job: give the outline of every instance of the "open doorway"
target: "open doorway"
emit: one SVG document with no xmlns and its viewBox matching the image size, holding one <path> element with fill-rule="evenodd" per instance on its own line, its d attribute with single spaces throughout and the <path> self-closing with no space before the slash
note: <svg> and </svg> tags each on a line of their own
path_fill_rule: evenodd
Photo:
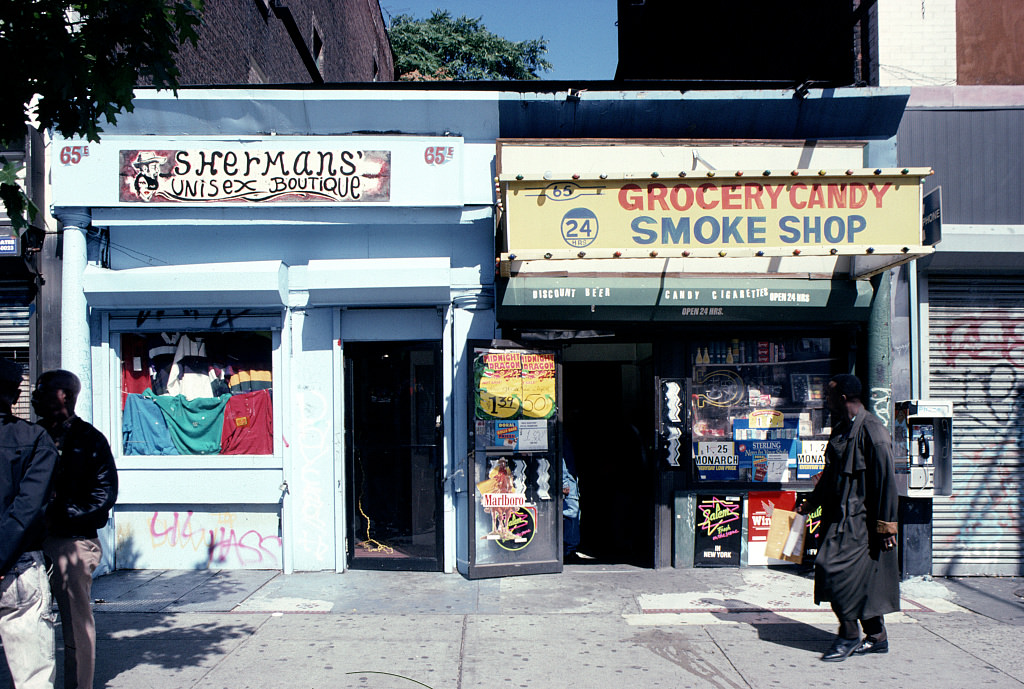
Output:
<svg viewBox="0 0 1024 689">
<path fill-rule="evenodd" d="M 348 566 L 357 569 L 440 571 L 442 562 L 441 495 L 441 471 L 442 455 L 440 342 L 347 342 L 345 348 L 348 503 Z"/>
<path fill-rule="evenodd" d="M 573 343 L 563 350 L 563 431 L 573 445 L 580 492 L 580 553 L 599 563 L 622 563 L 645 567 L 654 567 L 654 514 L 656 467 L 653 446 L 655 424 L 652 351 L 651 343 Z"/>
</svg>

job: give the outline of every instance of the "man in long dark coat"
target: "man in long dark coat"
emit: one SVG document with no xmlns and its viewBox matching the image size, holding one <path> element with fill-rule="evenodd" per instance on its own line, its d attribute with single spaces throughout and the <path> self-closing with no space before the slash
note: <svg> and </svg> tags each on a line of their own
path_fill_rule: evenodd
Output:
<svg viewBox="0 0 1024 689">
<path fill-rule="evenodd" d="M 851 654 L 887 653 L 889 645 L 882 615 L 899 610 L 899 579 L 896 547 L 898 494 L 895 478 L 890 435 L 883 422 L 865 409 L 861 401 L 861 383 L 854 375 L 843 374 L 833 377 L 828 386 L 828 403 L 833 415 L 833 428 L 826 450 L 826 464 L 811 494 L 796 510 L 805 515 L 822 506 L 823 539 L 815 561 L 815 602 L 829 601 L 839 621 L 839 634 L 821 659 L 830 663 L 844 660 Z M 866 636 L 862 641 L 858 621 Z"/>
</svg>

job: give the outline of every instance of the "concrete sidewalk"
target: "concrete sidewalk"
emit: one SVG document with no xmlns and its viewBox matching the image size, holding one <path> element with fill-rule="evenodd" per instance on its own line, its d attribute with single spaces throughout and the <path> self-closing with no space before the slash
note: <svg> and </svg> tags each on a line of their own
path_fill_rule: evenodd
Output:
<svg viewBox="0 0 1024 689">
<path fill-rule="evenodd" d="M 460 689 L 466 687 L 712 687 L 719 689 L 840 686 L 854 684 L 899 687 L 1024 687 L 1024 599 L 1016 595 L 1024 581 L 1013 578 L 913 580 L 902 585 L 903 611 L 887 616 L 892 652 L 828 665 L 818 659 L 834 635 L 835 621 L 828 607 L 813 605 L 811 575 L 791 569 L 744 569 L 648 570 L 613 565 L 572 565 L 562 574 L 468 581 L 460 576 L 431 573 L 349 571 L 285 575 L 264 571 L 121 571 L 96 579 L 94 590 L 98 638 L 97 687 L 212 688 L 403 688 Z"/>
</svg>

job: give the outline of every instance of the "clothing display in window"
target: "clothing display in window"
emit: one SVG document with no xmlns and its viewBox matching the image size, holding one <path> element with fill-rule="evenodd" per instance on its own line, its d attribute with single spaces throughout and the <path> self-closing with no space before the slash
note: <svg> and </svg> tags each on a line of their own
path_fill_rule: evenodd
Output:
<svg viewBox="0 0 1024 689">
<path fill-rule="evenodd" d="M 149 358 L 149 349 L 145 337 L 125 334 L 121 339 L 122 407 L 123 409 L 128 394 L 140 394 L 151 387 L 151 374 Z"/>
<path fill-rule="evenodd" d="M 274 337 L 270 331 L 231 332 L 214 330 L 143 334 L 121 333 L 121 382 L 123 455 L 202 454 L 273 454 L 272 358 Z"/>
<path fill-rule="evenodd" d="M 272 377 L 270 371 L 265 370 L 247 369 L 233 372 L 228 381 L 229 387 L 232 393 L 242 393 L 263 390 L 269 390 L 272 386 Z"/>
<path fill-rule="evenodd" d="M 167 386 L 167 394 L 184 396 L 188 400 L 214 397 L 211 372 L 213 368 L 207 356 L 206 343 L 202 338 L 191 338 L 189 334 L 181 334 L 169 372 Z"/>
<path fill-rule="evenodd" d="M 156 333 L 147 336 L 148 353 L 151 369 L 152 384 L 151 388 L 156 395 L 167 394 L 167 385 L 171 366 L 174 360 L 177 349 L 178 333 Z"/>
<path fill-rule="evenodd" d="M 224 419 L 221 440 L 221 454 L 243 454 L 268 455 L 273 453 L 273 431 L 271 393 L 268 389 L 233 395 L 228 399 L 224 412 Z"/>
<path fill-rule="evenodd" d="M 224 416 L 224 407 L 231 396 L 225 395 L 219 397 L 190 400 L 181 395 L 154 395 L 152 391 L 147 391 L 144 395 L 155 402 L 164 414 L 172 440 L 181 454 L 219 454 L 221 447 L 221 433 Z"/>
<path fill-rule="evenodd" d="M 123 434 L 123 455 L 178 455 L 179 451 L 173 442 L 163 413 L 159 407 L 152 399 L 140 394 L 126 394 L 125 399 L 122 428 Z"/>
<path fill-rule="evenodd" d="M 259 333 L 244 333 L 232 339 L 231 347 L 227 357 L 227 381 L 232 393 L 242 393 L 272 388 L 272 376 L 270 368 L 270 357 L 271 343 L 268 335 Z"/>
</svg>

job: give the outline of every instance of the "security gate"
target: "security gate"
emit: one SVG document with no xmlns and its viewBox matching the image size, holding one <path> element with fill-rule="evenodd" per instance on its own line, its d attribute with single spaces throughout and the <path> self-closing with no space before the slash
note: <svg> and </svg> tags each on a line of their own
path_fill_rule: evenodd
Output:
<svg viewBox="0 0 1024 689">
<path fill-rule="evenodd" d="M 953 467 L 953 495 L 934 499 L 933 530 L 933 573 L 938 574 L 1019 575 L 1024 573 L 1024 519 L 1022 513 L 1024 490 L 1024 279 L 998 279 L 989 277 L 931 276 L 927 286 L 928 318 L 928 378 L 926 398 L 954 400 Z"/>
</svg>

